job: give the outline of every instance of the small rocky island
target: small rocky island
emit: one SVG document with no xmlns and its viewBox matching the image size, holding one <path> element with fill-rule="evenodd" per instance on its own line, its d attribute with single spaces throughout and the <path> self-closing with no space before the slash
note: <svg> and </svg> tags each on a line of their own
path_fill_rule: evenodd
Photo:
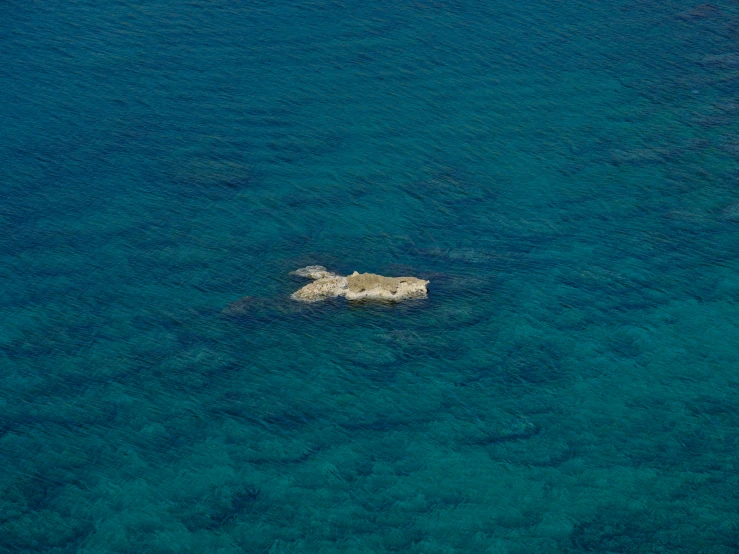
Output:
<svg viewBox="0 0 739 554">
<path fill-rule="evenodd" d="M 296 270 L 292 274 L 314 280 L 290 296 L 295 300 L 306 302 L 313 302 L 330 298 L 342 296 L 350 300 L 372 299 L 377 300 L 398 301 L 413 298 L 422 298 L 427 296 L 427 289 L 428 281 L 412 277 L 389 277 L 368 273 L 359 274 L 356 270 L 352 275 L 344 277 L 328 271 L 322 266 L 310 266 Z"/>
</svg>

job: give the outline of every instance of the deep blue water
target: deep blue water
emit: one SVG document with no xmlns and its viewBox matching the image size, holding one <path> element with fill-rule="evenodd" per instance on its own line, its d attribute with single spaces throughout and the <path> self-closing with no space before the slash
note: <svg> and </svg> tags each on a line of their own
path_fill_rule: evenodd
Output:
<svg viewBox="0 0 739 554">
<path fill-rule="evenodd" d="M 290 1 L 5 2 L 0 7 L 0 553 L 497 553 L 735 553 L 739 545 L 739 6 L 727 0 L 702 5 L 687 1 Z M 399 305 L 290 302 L 287 296 L 305 283 L 288 273 L 310 263 L 336 270 L 419 276 L 431 280 L 429 299 Z M 254 298 L 241 313 L 226 306 L 246 295 Z"/>
</svg>

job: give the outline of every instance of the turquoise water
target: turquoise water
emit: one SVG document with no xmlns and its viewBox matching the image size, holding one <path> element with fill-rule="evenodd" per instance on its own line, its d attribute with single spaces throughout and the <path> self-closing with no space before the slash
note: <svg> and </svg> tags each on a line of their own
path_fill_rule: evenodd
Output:
<svg viewBox="0 0 739 554">
<path fill-rule="evenodd" d="M 348 1 L 26 2 L 10 0 L 0 5 L 0 228 L 0 346 L 0 552 L 102 553 L 585 553 L 732 553 L 739 550 L 739 165 L 739 6 L 726 0 L 707 5 L 685 2 Z M 430 298 L 399 305 L 328 303 L 299 306 L 286 297 L 305 283 L 288 272 L 308 264 L 430 279 Z M 227 307 L 246 295 L 255 297 L 242 311 Z"/>
</svg>

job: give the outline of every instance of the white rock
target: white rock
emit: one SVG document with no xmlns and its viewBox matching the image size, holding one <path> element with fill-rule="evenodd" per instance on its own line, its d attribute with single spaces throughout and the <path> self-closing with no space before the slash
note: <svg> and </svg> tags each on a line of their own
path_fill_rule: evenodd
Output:
<svg viewBox="0 0 739 554">
<path fill-rule="evenodd" d="M 388 277 L 368 273 L 360 274 L 356 271 L 348 277 L 337 276 L 321 266 L 309 266 L 293 273 L 315 279 L 313 283 L 307 285 L 294 293 L 291 297 L 296 300 L 311 302 L 333 297 L 343 296 L 350 300 L 372 299 L 379 300 L 397 301 L 412 298 L 422 298 L 427 296 L 427 289 L 428 281 L 412 277 Z M 325 277 L 311 277 L 325 274 Z"/>
<path fill-rule="evenodd" d="M 346 295 L 347 285 L 347 277 L 328 277 L 316 280 L 295 292 L 291 297 L 296 300 L 311 302 L 322 300 L 333 297 L 342 296 Z"/>
</svg>

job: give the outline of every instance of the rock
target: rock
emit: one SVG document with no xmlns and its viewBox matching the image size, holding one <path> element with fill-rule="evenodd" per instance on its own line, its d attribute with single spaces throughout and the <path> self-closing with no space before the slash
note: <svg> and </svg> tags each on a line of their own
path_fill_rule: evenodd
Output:
<svg viewBox="0 0 739 554">
<path fill-rule="evenodd" d="M 500 421 L 491 425 L 483 421 L 478 422 L 465 427 L 463 435 L 466 436 L 468 441 L 476 444 L 489 445 L 532 438 L 539 433 L 538 427 L 527 419 L 521 417 L 519 418 L 513 418 L 507 421 Z"/>
<path fill-rule="evenodd" d="M 368 273 L 360 274 L 356 271 L 346 278 L 327 271 L 323 266 L 309 266 L 292 273 L 316 280 L 295 292 L 291 297 L 296 300 L 307 302 L 312 302 L 342 296 L 350 300 L 370 299 L 396 301 L 411 298 L 421 298 L 427 296 L 427 286 L 429 281 L 412 277 L 387 277 Z"/>
<path fill-rule="evenodd" d="M 348 289 L 345 295 L 348 300 L 369 299 L 400 300 L 400 299 L 426 297 L 428 281 L 412 277 L 386 277 L 369 273 L 360 274 L 355 271 L 352 275 L 346 278 Z"/>
<path fill-rule="evenodd" d="M 344 296 L 347 290 L 347 277 L 327 277 L 318 279 L 295 292 L 291 297 L 296 300 L 311 302 L 322 300 L 333 297 Z"/>
<path fill-rule="evenodd" d="M 500 425 L 496 428 L 493 442 L 499 442 L 513 440 L 530 438 L 539 432 L 538 426 L 524 418 L 517 418 Z"/>
<path fill-rule="evenodd" d="M 714 55 L 708 55 L 703 58 L 702 64 L 710 66 L 714 66 L 729 69 L 739 67 L 739 53 L 733 52 L 729 53 Z"/>
<path fill-rule="evenodd" d="M 730 221 L 739 221 L 739 202 L 726 208 L 723 212 L 725 218 Z"/>
<path fill-rule="evenodd" d="M 282 318 L 291 318 L 298 314 L 303 313 L 306 307 L 284 298 L 245 297 L 228 304 L 220 313 L 222 317 L 243 323 L 256 322 L 270 322 Z"/>
<path fill-rule="evenodd" d="M 721 11 L 715 6 L 711 4 L 705 3 L 694 7 L 678 14 L 676 18 L 688 21 L 719 17 L 721 15 Z"/>
<path fill-rule="evenodd" d="M 221 312 L 222 315 L 231 316 L 240 316 L 248 314 L 253 310 L 255 303 L 255 299 L 248 296 L 228 304 Z"/>
<path fill-rule="evenodd" d="M 308 266 L 291 272 L 292 275 L 296 275 L 302 277 L 308 278 L 314 280 L 336 277 L 335 273 L 327 271 L 325 267 L 317 265 L 312 266 Z"/>
<path fill-rule="evenodd" d="M 670 151 L 663 148 L 635 148 L 626 150 L 614 150 L 610 152 L 609 162 L 616 164 L 635 164 L 658 163 L 664 162 L 670 155 Z"/>
</svg>

